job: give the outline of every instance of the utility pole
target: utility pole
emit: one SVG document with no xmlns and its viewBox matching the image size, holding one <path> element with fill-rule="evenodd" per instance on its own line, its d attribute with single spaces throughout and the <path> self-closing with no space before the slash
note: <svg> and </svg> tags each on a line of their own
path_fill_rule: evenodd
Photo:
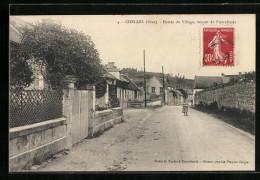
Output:
<svg viewBox="0 0 260 180">
<path fill-rule="evenodd" d="M 145 108 L 147 106 L 146 97 L 146 83 L 145 70 L 145 50 L 143 50 L 144 60 L 144 89 L 145 103 Z"/>
<path fill-rule="evenodd" d="M 164 72 L 163 67 L 162 65 L 162 69 L 163 81 L 163 103 L 165 106 L 165 87 L 164 76 Z"/>
</svg>

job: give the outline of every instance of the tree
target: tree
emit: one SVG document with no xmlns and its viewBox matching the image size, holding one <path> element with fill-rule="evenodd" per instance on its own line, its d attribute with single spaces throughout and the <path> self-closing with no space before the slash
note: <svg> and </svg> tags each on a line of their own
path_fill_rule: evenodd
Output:
<svg viewBox="0 0 260 180">
<path fill-rule="evenodd" d="M 101 94 L 97 93 L 97 97 L 101 96 L 105 91 L 103 86 L 99 86 L 103 83 L 103 67 L 101 64 L 101 60 L 97 49 L 95 49 L 95 45 L 92 40 L 90 36 L 84 34 L 73 29 L 69 29 L 60 24 L 42 22 L 33 24 L 33 28 L 28 27 L 24 27 L 22 31 L 22 39 L 20 51 L 26 53 L 20 53 L 22 59 L 34 59 L 36 64 L 43 60 L 46 67 L 46 78 L 49 80 L 52 87 L 60 87 L 62 79 L 66 75 L 72 75 L 77 77 L 78 81 L 76 82 L 76 86 L 79 87 L 83 86 L 85 84 L 96 84 L 96 88 Z"/>
<path fill-rule="evenodd" d="M 14 44 L 11 43 L 10 46 L 10 86 L 13 87 L 27 87 L 32 83 L 33 79 L 33 73 L 26 60 L 29 57 L 26 57 L 26 54 L 21 50 L 20 45 Z"/>
<path fill-rule="evenodd" d="M 178 88 L 179 91 L 183 94 L 183 98 L 186 99 L 188 97 L 188 93 L 183 89 L 182 88 Z"/>
</svg>

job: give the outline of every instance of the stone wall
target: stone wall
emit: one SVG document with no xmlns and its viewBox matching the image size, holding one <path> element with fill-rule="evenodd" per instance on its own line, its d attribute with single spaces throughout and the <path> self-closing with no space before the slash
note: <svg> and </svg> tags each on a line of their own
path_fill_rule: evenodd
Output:
<svg viewBox="0 0 260 180">
<path fill-rule="evenodd" d="M 56 153 L 64 149 L 72 147 L 69 143 L 71 137 L 67 133 L 67 124 L 65 118 L 58 118 L 60 119 L 51 120 L 43 122 L 25 126 L 15 128 L 11 128 L 9 134 L 10 138 L 9 145 L 9 170 L 13 172 L 16 171 L 20 171 L 21 169 L 28 168 L 33 165 L 43 161 L 50 157 L 51 155 Z"/>
<path fill-rule="evenodd" d="M 108 110 L 100 111 L 96 111 L 94 117 L 95 118 L 91 120 L 93 121 L 88 125 L 90 125 L 89 130 L 89 135 L 92 136 L 97 133 L 104 131 L 104 130 L 113 126 L 123 121 L 123 110 L 120 106 L 119 108 L 113 108 Z"/>
<path fill-rule="evenodd" d="M 233 85 L 225 86 L 214 89 L 201 91 L 195 94 L 195 104 L 199 104 L 200 101 L 209 104 L 215 101 L 221 106 L 234 107 L 236 108 L 249 110 L 253 112 L 255 112 L 255 83 L 253 82 L 249 82 L 245 83 L 241 82 Z"/>
</svg>

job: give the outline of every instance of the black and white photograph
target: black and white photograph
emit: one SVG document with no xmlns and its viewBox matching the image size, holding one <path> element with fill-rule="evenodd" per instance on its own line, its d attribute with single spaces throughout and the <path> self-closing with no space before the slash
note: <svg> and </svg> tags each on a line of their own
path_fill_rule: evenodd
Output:
<svg viewBox="0 0 260 180">
<path fill-rule="evenodd" d="M 255 171 L 255 132 L 256 68 L 256 14 L 186 14 L 118 15 L 10 15 L 9 20 L 9 172 L 101 172 L 144 171 Z"/>
</svg>

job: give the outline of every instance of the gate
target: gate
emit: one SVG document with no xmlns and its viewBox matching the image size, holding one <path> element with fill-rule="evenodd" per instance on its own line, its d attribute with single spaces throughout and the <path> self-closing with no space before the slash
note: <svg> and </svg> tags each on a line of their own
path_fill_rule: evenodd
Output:
<svg viewBox="0 0 260 180">
<path fill-rule="evenodd" d="M 89 118 L 93 117 L 91 116 L 93 104 L 93 93 L 92 91 L 84 90 L 75 90 L 74 92 L 74 96 L 72 104 L 72 118 L 71 116 L 72 122 L 71 132 L 72 134 L 72 144 L 74 144 L 88 136 L 88 128 Z"/>
</svg>

